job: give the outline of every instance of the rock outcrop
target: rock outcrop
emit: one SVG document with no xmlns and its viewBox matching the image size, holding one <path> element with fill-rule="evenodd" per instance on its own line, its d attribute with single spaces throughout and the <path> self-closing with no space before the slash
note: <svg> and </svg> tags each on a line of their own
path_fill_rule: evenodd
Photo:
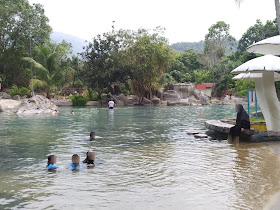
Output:
<svg viewBox="0 0 280 210">
<path fill-rule="evenodd" d="M 17 108 L 21 105 L 22 102 L 20 101 L 9 99 L 0 99 L 0 112 L 13 112 L 11 111 Z"/>
<path fill-rule="evenodd" d="M 0 92 L 0 99 L 11 99 L 12 97 L 8 94 L 5 92 Z"/>
<path fill-rule="evenodd" d="M 14 112 L 18 114 L 46 114 L 53 113 L 58 109 L 56 105 L 51 101 L 43 96 L 37 95 L 36 95 L 31 98 L 25 99 L 24 99 L 20 106 L 12 110 Z"/>
<path fill-rule="evenodd" d="M 174 101 L 172 102 L 176 101 L 179 101 L 181 98 L 179 94 L 174 90 L 168 90 L 164 93 L 163 98 L 164 100 L 169 101 Z"/>
<path fill-rule="evenodd" d="M 65 99 L 53 99 L 51 100 L 52 102 L 53 103 L 57 106 L 73 106 L 73 103 L 71 99 L 67 99 L 63 98 Z"/>
<path fill-rule="evenodd" d="M 143 100 L 143 102 L 142 102 L 144 106 L 152 106 L 153 105 L 152 101 L 144 97 Z"/>
<path fill-rule="evenodd" d="M 94 106 L 98 107 L 102 105 L 101 104 L 99 101 L 88 101 L 86 104 L 86 106 Z"/>
<path fill-rule="evenodd" d="M 155 106 L 159 106 L 161 104 L 161 100 L 157 97 L 153 97 L 151 100 L 152 104 Z"/>
</svg>

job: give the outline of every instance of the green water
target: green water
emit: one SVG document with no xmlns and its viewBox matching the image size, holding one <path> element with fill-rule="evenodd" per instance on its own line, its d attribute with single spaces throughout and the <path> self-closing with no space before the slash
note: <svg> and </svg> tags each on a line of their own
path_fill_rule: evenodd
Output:
<svg viewBox="0 0 280 210">
<path fill-rule="evenodd" d="M 221 139 L 197 139 L 184 133 L 186 129 L 195 128 L 204 129 L 204 121 L 210 119 L 219 119 L 227 117 L 234 117 L 234 107 L 228 106 L 192 106 L 190 107 L 177 107 L 147 108 L 143 107 L 117 108 L 113 111 L 103 108 L 74 108 L 75 116 L 69 114 L 70 108 L 61 108 L 58 116 L 26 115 L 20 116 L 9 114 L 0 113 L 0 209 L 115 209 L 261 209 L 272 194 L 280 190 L 279 180 L 280 170 L 278 157 L 262 144 L 241 144 L 237 147 Z M 71 161 L 72 154 L 77 153 L 83 159 L 88 149 L 94 150 L 96 154 L 96 165 L 94 169 L 83 168 L 79 171 L 75 172 L 65 169 Z M 55 173 L 47 172 L 45 168 L 46 164 L 46 157 L 50 154 L 57 155 L 57 165 L 63 167 Z M 91 130 L 96 132 L 97 138 L 95 142 L 86 141 Z"/>
</svg>

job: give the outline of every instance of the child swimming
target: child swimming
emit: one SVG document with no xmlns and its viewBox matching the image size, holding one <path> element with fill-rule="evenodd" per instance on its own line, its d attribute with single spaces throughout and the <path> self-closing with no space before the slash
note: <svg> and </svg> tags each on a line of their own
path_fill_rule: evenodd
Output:
<svg viewBox="0 0 280 210">
<path fill-rule="evenodd" d="M 73 170 L 79 170 L 82 165 L 80 163 L 80 157 L 76 154 L 75 153 L 72 157 L 72 163 L 68 166 Z"/>
<path fill-rule="evenodd" d="M 48 156 L 47 169 L 51 170 L 59 168 L 59 167 L 55 165 L 56 161 L 56 156 L 54 155 L 50 155 Z"/>
<path fill-rule="evenodd" d="M 87 164 L 88 167 L 93 167 L 94 165 L 95 157 L 95 153 L 93 151 L 89 150 L 86 154 L 86 159 L 82 162 L 86 164 Z"/>
<path fill-rule="evenodd" d="M 90 131 L 90 136 L 89 141 L 94 141 L 95 139 L 95 132 L 93 130 L 91 133 Z"/>
</svg>

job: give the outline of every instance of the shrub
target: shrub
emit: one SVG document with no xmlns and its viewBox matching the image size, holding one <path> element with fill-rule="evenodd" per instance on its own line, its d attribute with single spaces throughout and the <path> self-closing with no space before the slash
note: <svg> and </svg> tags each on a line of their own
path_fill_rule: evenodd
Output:
<svg viewBox="0 0 280 210">
<path fill-rule="evenodd" d="M 100 97 L 98 94 L 99 93 L 93 92 L 92 92 L 91 96 L 91 100 L 94 101 L 100 101 L 101 98 Z"/>
<path fill-rule="evenodd" d="M 15 85 L 13 85 L 11 90 L 9 92 L 10 95 L 13 96 L 18 95 L 22 96 L 26 96 L 30 94 L 30 90 L 28 88 L 24 87 L 18 87 Z"/>
<path fill-rule="evenodd" d="M 73 101 L 73 105 L 76 106 L 86 106 L 84 105 L 88 102 L 88 98 L 85 96 L 80 94 L 78 95 L 70 96 L 69 98 Z"/>
</svg>

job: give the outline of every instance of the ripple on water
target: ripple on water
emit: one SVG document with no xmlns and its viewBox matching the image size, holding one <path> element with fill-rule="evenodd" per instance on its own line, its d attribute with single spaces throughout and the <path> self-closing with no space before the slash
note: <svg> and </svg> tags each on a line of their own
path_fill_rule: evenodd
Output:
<svg viewBox="0 0 280 210">
<path fill-rule="evenodd" d="M 48 208 L 53 209 L 86 208 L 141 209 L 154 208 L 173 209 L 177 208 L 206 209 L 260 209 L 272 194 L 280 189 L 278 178 L 280 174 L 278 157 L 261 144 L 241 144 L 237 147 L 230 145 L 225 141 L 206 139 L 196 139 L 191 135 L 186 135 L 185 130 L 195 128 L 205 132 L 203 124 L 206 119 L 216 119 L 234 116 L 234 107 L 218 106 L 208 106 L 198 107 L 192 107 L 124 108 L 118 108 L 111 112 L 106 109 L 92 108 L 73 108 L 75 115 L 69 115 L 70 108 L 62 108 L 58 116 L 23 116 L 0 114 L 1 119 L 0 140 L 0 153 L 5 162 L 0 162 L 0 207 L 9 209 L 28 208 L 41 209 Z M 74 172 L 66 169 L 71 160 L 72 154 L 76 153 L 80 155 L 82 161 L 89 148 L 96 152 L 96 166 L 92 169 L 83 168 L 79 171 Z M 46 157 L 50 154 L 56 154 L 58 163 L 62 168 L 56 172 L 47 172 L 44 168 L 46 164 Z M 98 137 L 94 142 L 87 141 L 89 134 L 93 129 Z"/>
</svg>

